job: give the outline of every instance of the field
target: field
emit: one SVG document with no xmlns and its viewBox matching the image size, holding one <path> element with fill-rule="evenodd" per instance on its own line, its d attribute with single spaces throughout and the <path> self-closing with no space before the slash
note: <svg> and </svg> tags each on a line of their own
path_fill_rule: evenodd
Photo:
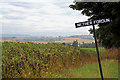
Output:
<svg viewBox="0 0 120 80">
<path fill-rule="evenodd" d="M 84 50 L 88 52 L 90 51 L 94 51 L 94 53 L 98 54 L 96 52 L 96 48 L 81 48 L 81 50 Z M 99 47 L 98 49 L 101 54 L 103 51 L 105 51 L 105 48 L 101 48 Z"/>
<path fill-rule="evenodd" d="M 95 52 L 95 48 L 77 48 L 70 46 L 59 44 L 36 44 L 31 42 L 21 43 L 8 42 L 4 42 L 3 44 L 2 42 L 2 77 L 5 78 L 66 78 L 64 77 L 71 78 L 79 78 L 77 77 L 84 78 L 99 78 L 100 76 L 98 68 L 97 57 L 97 53 Z M 118 75 L 118 52 L 120 51 L 119 49 L 107 50 L 100 48 L 100 55 L 102 60 L 102 64 L 104 73 L 104 76 L 107 78 L 118 78 L 117 73 Z M 108 73 L 111 72 L 111 74 Z M 90 75 L 93 74 L 95 75 Z"/>
<path fill-rule="evenodd" d="M 86 39 L 78 38 L 65 38 L 65 40 L 57 41 L 54 42 L 59 43 L 73 43 L 73 41 L 77 40 L 78 42 L 78 43 L 82 44 L 82 42 L 89 43 L 91 43 L 95 41 L 93 40 Z"/>
</svg>

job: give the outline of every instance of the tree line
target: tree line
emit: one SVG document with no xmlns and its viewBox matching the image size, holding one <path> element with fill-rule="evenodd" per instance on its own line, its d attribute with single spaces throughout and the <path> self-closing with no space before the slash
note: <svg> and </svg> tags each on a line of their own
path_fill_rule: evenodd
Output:
<svg viewBox="0 0 120 80">
<path fill-rule="evenodd" d="M 83 43 L 81 44 L 77 42 L 79 41 L 76 40 L 74 41 L 72 42 L 74 43 L 62 43 L 63 45 L 67 45 L 75 47 L 86 48 L 95 48 L 95 43 L 94 42 L 90 43 L 81 42 Z M 104 47 L 100 44 L 97 46 L 102 47 Z"/>
</svg>

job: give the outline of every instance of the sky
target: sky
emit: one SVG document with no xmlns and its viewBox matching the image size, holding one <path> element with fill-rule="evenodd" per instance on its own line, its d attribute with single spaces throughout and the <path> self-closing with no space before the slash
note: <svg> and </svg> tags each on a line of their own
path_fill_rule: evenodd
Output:
<svg viewBox="0 0 120 80">
<path fill-rule="evenodd" d="M 79 28 L 75 28 L 75 23 L 83 21 L 87 21 L 88 17 L 82 15 L 80 11 L 77 11 L 70 8 L 69 7 L 70 4 L 73 4 L 73 0 L 0 0 L 0 27 L 0 34 L 26 34 L 40 36 L 58 36 L 75 35 L 88 35 L 89 33 L 88 29 L 92 28 L 91 26 Z"/>
</svg>

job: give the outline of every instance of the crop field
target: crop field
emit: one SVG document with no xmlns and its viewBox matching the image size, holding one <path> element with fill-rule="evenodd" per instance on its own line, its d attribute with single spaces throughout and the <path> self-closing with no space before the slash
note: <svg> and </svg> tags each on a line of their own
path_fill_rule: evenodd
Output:
<svg viewBox="0 0 120 80">
<path fill-rule="evenodd" d="M 30 42 L 23 43 L 5 42 L 3 43 L 2 44 L 2 77 L 5 78 L 66 78 L 64 77 L 73 78 L 79 78 L 77 77 L 84 78 L 99 78 L 99 73 L 97 64 L 97 55 L 94 50 L 90 49 L 74 48 L 76 47 L 59 44 L 38 44 Z M 100 55 L 102 60 L 104 72 L 104 76 L 107 78 L 109 78 L 112 74 L 112 78 L 116 78 L 118 73 L 117 65 L 118 57 L 118 52 L 120 51 L 119 49 L 109 50 L 105 50 L 101 48 L 102 51 Z M 90 72 L 93 73 L 95 72 L 98 73 L 93 76 L 94 75 L 89 74 Z M 108 74 L 110 70 L 111 72 L 112 70 L 111 74 Z M 75 75 L 73 74 L 77 74 L 80 73 L 79 75 Z"/>
<path fill-rule="evenodd" d="M 73 41 L 77 40 L 78 42 L 78 43 L 82 44 L 83 42 L 87 43 L 91 43 L 95 41 L 93 40 L 91 40 L 79 38 L 65 38 L 65 40 L 57 41 L 54 42 L 59 43 L 65 43 L 63 42 L 68 43 L 73 43 Z"/>
</svg>

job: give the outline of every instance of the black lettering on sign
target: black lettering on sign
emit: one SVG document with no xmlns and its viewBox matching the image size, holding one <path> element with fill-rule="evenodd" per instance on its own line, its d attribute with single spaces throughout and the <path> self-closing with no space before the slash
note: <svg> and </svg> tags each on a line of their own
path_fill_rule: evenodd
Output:
<svg viewBox="0 0 120 80">
<path fill-rule="evenodd" d="M 75 24 L 76 28 L 80 27 L 89 26 L 93 24 L 96 25 L 95 24 L 105 23 L 110 22 L 112 21 L 108 18 L 106 19 L 93 20 L 93 23 L 92 22 L 91 20 L 89 21 L 82 22 L 76 23 Z"/>
</svg>

